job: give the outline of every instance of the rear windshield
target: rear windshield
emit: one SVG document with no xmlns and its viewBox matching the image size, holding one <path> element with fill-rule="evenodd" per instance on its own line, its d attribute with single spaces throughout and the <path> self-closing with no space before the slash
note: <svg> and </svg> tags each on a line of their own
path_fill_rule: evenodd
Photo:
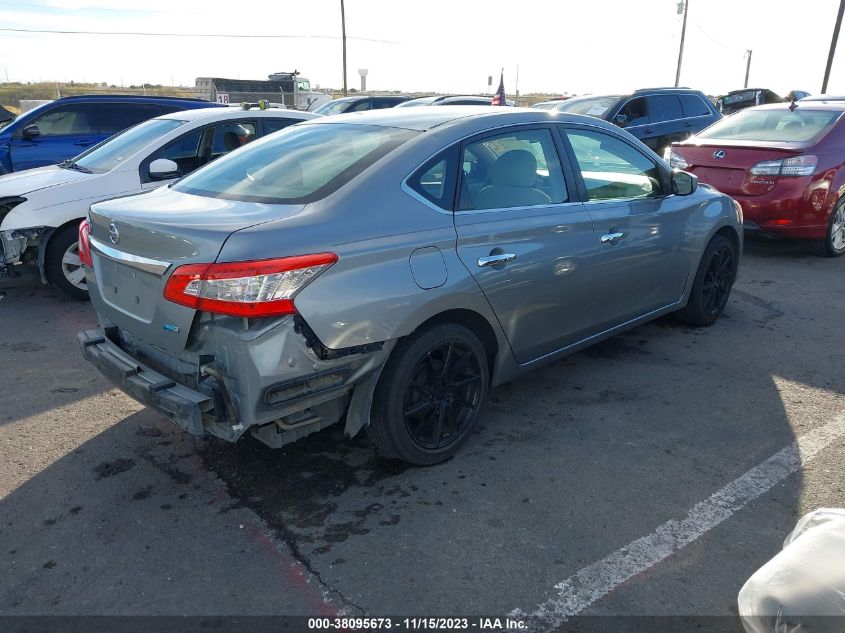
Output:
<svg viewBox="0 0 845 633">
<path fill-rule="evenodd" d="M 151 119 L 132 127 L 114 136 L 81 154 L 75 159 L 74 163 L 95 173 L 104 173 L 111 170 L 156 139 L 184 124 L 186 122 L 172 119 Z"/>
<path fill-rule="evenodd" d="M 606 96 L 587 99 L 571 100 L 565 101 L 555 108 L 558 111 L 592 116 L 598 118 L 603 118 L 611 107 L 619 100 L 620 96 Z"/>
<path fill-rule="evenodd" d="M 842 113 L 835 111 L 815 111 L 798 108 L 792 111 L 787 110 L 753 109 L 744 110 L 721 120 L 697 135 L 700 138 L 725 139 L 776 142 L 805 142 L 820 139 L 831 128 Z"/>
<path fill-rule="evenodd" d="M 176 191 L 203 196 L 251 202 L 286 204 L 306 204 L 320 199 L 332 193 L 388 153 L 418 133 L 410 130 L 366 125 L 316 124 L 291 127 L 253 143 L 241 150 L 226 156 L 184 178 L 172 187 Z"/>
</svg>

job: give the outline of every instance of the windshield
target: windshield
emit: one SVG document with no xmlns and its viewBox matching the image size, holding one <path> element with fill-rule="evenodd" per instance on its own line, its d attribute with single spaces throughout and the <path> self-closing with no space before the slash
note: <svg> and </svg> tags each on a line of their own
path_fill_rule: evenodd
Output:
<svg viewBox="0 0 845 633">
<path fill-rule="evenodd" d="M 425 98 L 421 98 L 408 100 L 401 103 L 394 107 L 415 107 L 420 106 L 431 105 L 438 97 L 427 97 Z"/>
<path fill-rule="evenodd" d="M 725 139 L 774 142 L 805 142 L 819 139 L 831 128 L 842 113 L 837 111 L 818 111 L 798 109 L 791 111 L 787 109 L 747 109 L 725 118 L 698 134 L 698 138 L 707 139 Z"/>
<path fill-rule="evenodd" d="M 368 167 L 417 133 L 406 129 L 358 125 L 317 124 L 303 127 L 291 127 L 253 143 L 249 147 L 220 159 L 186 177 L 173 186 L 173 190 L 195 195 L 251 202 L 287 204 L 305 204 L 323 198 L 338 189 Z"/>
<path fill-rule="evenodd" d="M 611 107 L 619 100 L 620 96 L 605 96 L 593 98 L 576 100 L 566 100 L 555 108 L 558 111 L 592 116 L 598 118 L 603 118 Z"/>
<path fill-rule="evenodd" d="M 77 166 L 87 169 L 94 173 L 104 173 L 110 171 L 132 155 L 154 140 L 185 123 L 184 121 L 169 119 L 151 119 L 128 129 L 116 135 L 81 154 L 73 161 Z"/>
<path fill-rule="evenodd" d="M 332 101 L 321 106 L 314 111 L 315 113 L 323 115 L 328 115 L 343 113 L 345 106 L 349 103 L 346 101 Z"/>
</svg>

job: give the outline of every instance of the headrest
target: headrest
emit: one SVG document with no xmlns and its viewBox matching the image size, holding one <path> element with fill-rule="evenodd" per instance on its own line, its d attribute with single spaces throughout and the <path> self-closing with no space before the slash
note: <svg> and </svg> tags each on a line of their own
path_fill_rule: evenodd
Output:
<svg viewBox="0 0 845 633">
<path fill-rule="evenodd" d="M 537 181 L 537 161 L 533 154 L 526 150 L 510 150 L 501 155 L 492 166 L 491 173 L 491 184 L 497 186 L 532 187 Z"/>
</svg>

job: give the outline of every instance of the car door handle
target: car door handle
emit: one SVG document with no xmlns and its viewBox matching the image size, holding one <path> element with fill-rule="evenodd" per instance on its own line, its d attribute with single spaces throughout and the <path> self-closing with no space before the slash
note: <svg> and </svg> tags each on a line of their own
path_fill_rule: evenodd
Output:
<svg viewBox="0 0 845 633">
<path fill-rule="evenodd" d="M 503 254 L 491 255 L 490 256 L 478 258 L 477 265 L 480 267 L 494 266 L 498 264 L 503 264 L 512 261 L 516 259 L 516 254 L 508 253 Z"/>
<path fill-rule="evenodd" d="M 612 244 L 617 242 L 621 240 L 626 237 L 626 233 L 622 232 L 615 232 L 602 235 L 600 238 L 601 243 L 607 243 Z"/>
</svg>

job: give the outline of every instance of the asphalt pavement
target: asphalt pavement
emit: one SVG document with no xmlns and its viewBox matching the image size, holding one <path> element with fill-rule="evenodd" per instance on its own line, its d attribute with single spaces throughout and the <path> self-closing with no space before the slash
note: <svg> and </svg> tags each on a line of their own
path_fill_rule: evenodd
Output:
<svg viewBox="0 0 845 633">
<path fill-rule="evenodd" d="M 811 257 L 802 244 L 751 242 L 725 316 L 710 328 L 689 328 L 667 317 L 540 369 L 494 391 L 483 423 L 456 458 L 425 470 L 378 460 L 364 436 L 348 439 L 331 428 L 275 452 L 248 437 L 234 446 L 215 439 L 196 441 L 115 389 L 82 360 L 75 333 L 96 323 L 91 305 L 65 299 L 30 275 L 0 282 L 7 295 L 0 307 L 0 615 L 253 615 L 257 614 L 494 615 L 520 614 L 548 630 L 569 614 L 603 615 L 732 616 L 739 588 L 756 569 L 777 552 L 799 516 L 820 506 L 845 506 L 845 430 L 837 422 L 845 412 L 845 376 L 839 339 L 845 300 L 837 291 L 845 260 Z M 781 451 L 796 464 L 749 493 L 742 483 Z M 740 490 L 729 510 L 715 516 L 704 502 Z"/>
</svg>

